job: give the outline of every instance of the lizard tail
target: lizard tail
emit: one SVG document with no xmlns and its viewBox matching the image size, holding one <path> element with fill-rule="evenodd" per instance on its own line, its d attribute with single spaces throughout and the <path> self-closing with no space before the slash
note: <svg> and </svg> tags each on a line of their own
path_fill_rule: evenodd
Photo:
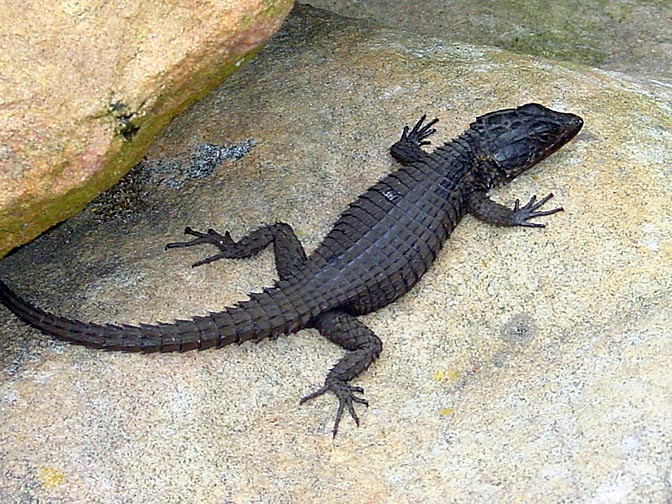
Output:
<svg viewBox="0 0 672 504">
<path fill-rule="evenodd" d="M 240 302 L 235 307 L 227 307 L 224 311 L 167 323 L 128 325 L 99 324 L 70 319 L 49 313 L 22 299 L 0 280 L 0 302 L 25 322 L 45 333 L 72 343 L 107 350 L 143 353 L 181 351 L 219 347 L 234 343 L 240 343 L 253 339 L 257 340 L 295 332 L 307 326 L 315 314 L 307 305 L 294 301 L 291 287 L 286 295 L 283 286 L 277 285 L 260 293 L 250 294 L 250 300 Z"/>
</svg>

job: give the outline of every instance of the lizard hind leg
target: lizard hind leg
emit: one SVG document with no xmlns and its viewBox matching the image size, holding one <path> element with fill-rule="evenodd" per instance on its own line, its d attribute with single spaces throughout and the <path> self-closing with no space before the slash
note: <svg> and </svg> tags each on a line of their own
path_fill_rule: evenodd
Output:
<svg viewBox="0 0 672 504">
<path fill-rule="evenodd" d="M 299 240 L 290 225 L 280 222 L 274 224 L 261 227 L 252 232 L 235 242 L 227 230 L 223 235 L 212 229 L 205 232 L 196 231 L 187 226 L 184 233 L 195 237 L 191 241 L 170 243 L 166 245 L 166 249 L 174 248 L 187 247 L 204 244 L 210 244 L 219 248 L 220 252 L 197 262 L 191 266 L 195 267 L 210 263 L 223 258 L 236 259 L 252 257 L 273 243 L 276 268 L 281 279 L 284 280 L 291 276 L 306 260 L 306 254 Z"/>
<path fill-rule="evenodd" d="M 354 403 L 369 405 L 366 400 L 354 394 L 363 392 L 363 388 L 356 386 L 352 386 L 348 382 L 356 377 L 368 368 L 371 363 L 379 356 L 382 350 L 382 342 L 366 325 L 353 316 L 341 311 L 330 311 L 322 314 L 315 320 L 314 326 L 324 336 L 348 351 L 329 372 L 322 387 L 301 399 L 300 404 L 331 391 L 337 398 L 339 402 L 333 429 L 333 438 L 337 434 L 342 415 L 346 408 L 358 427 L 359 419 L 354 407 Z"/>
</svg>

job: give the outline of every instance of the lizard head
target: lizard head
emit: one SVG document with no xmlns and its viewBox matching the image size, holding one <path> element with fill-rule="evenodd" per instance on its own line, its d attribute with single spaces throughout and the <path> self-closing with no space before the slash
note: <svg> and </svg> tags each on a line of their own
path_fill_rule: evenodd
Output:
<svg viewBox="0 0 672 504">
<path fill-rule="evenodd" d="M 583 126 L 583 120 L 575 114 L 557 112 L 535 103 L 530 103 L 514 109 L 506 109 L 479 116 L 469 128 L 477 133 L 479 158 L 490 166 L 494 166 L 498 173 L 494 182 L 498 185 L 511 180 L 560 148 L 573 138 Z"/>
</svg>

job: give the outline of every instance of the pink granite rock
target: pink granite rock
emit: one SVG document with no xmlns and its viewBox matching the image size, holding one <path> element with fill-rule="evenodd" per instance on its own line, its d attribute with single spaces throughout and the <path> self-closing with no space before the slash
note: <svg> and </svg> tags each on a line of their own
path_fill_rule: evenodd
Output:
<svg viewBox="0 0 672 504">
<path fill-rule="evenodd" d="M 189 1 L 172 4 L 128 0 L 69 2 L 28 1 L 7 4 L 0 11 L 0 190 L 0 257 L 14 247 L 30 240 L 52 225 L 74 214 L 95 196 L 112 185 L 142 157 L 152 139 L 179 113 L 221 82 L 270 38 L 279 27 L 292 6 L 291 0 Z"/>
</svg>

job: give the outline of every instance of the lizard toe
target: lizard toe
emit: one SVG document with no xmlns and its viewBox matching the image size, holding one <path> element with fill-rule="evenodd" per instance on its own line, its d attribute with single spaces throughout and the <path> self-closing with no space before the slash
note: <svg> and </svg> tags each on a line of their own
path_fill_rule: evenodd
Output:
<svg viewBox="0 0 672 504">
<path fill-rule="evenodd" d="M 349 385 L 346 381 L 338 378 L 328 377 L 323 387 L 304 397 L 300 401 L 300 405 L 327 392 L 332 392 L 337 398 L 339 402 L 332 432 L 335 439 L 344 412 L 346 408 L 356 425 L 360 426 L 360 421 L 355 409 L 354 404 L 362 404 L 368 407 L 369 403 L 366 399 L 354 395 L 364 393 L 363 387 Z"/>
</svg>

